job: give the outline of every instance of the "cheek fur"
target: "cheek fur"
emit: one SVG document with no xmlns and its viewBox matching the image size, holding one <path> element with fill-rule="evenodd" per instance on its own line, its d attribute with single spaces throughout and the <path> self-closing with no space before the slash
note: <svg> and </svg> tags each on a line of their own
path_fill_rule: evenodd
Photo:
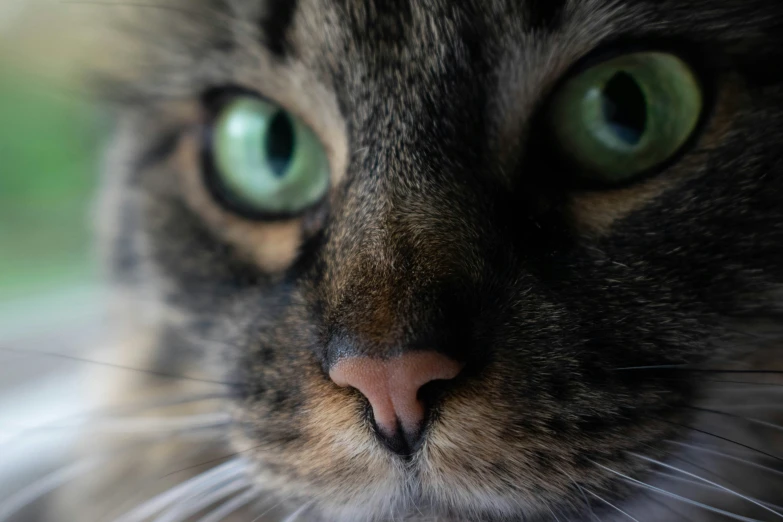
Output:
<svg viewBox="0 0 783 522">
<path fill-rule="evenodd" d="M 305 398 L 300 408 L 286 413 L 290 439 L 279 445 L 271 445 L 269 450 L 258 444 L 259 438 L 236 434 L 235 445 L 251 454 L 257 464 L 255 479 L 260 487 L 273 491 L 282 498 L 297 499 L 317 504 L 321 510 L 340 520 L 380 520 L 401 506 L 408 487 L 404 466 L 393 458 L 371 435 L 372 428 L 365 419 L 363 405 L 350 393 L 339 389 L 317 377 L 310 377 L 303 385 Z M 268 423 L 276 421 L 274 414 L 252 422 L 257 432 L 263 434 Z"/>
</svg>

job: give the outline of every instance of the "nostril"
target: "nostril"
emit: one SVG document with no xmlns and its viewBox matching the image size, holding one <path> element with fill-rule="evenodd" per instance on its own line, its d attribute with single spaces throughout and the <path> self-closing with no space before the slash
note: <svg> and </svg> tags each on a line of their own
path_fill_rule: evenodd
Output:
<svg viewBox="0 0 783 522">
<path fill-rule="evenodd" d="M 365 357 L 351 357 L 338 360 L 330 371 L 330 377 L 338 385 L 344 387 L 353 387 L 362 393 L 370 403 L 376 425 L 390 447 L 397 448 L 403 440 L 409 448 L 414 445 L 423 428 L 426 415 L 426 405 L 431 404 L 432 394 L 443 387 L 437 383 L 454 379 L 461 371 L 463 365 L 442 354 L 435 352 L 408 352 L 399 357 L 390 359 L 380 359 Z"/>
<path fill-rule="evenodd" d="M 434 380 L 427 383 L 420 388 L 417 394 L 417 398 L 425 407 L 428 410 L 434 405 L 440 402 L 442 398 L 448 391 L 452 387 L 453 379 L 448 380 Z"/>
</svg>

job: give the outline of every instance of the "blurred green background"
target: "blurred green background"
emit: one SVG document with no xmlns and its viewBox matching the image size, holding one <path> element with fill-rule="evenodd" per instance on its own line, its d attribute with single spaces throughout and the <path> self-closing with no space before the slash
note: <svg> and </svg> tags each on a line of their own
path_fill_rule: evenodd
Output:
<svg viewBox="0 0 783 522">
<path fill-rule="evenodd" d="M 94 276 L 90 217 L 98 160 L 98 141 L 96 119 L 90 106 L 72 78 L 62 70 L 43 75 L 25 59 L 24 48 L 0 39 L 0 302 L 44 295 L 89 283 Z"/>
</svg>

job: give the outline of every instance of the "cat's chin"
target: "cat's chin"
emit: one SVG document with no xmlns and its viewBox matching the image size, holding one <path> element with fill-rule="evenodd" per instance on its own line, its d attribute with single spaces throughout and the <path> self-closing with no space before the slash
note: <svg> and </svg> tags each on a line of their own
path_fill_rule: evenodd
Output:
<svg viewBox="0 0 783 522">
<path fill-rule="evenodd" d="M 253 465 L 253 480 L 262 489 L 267 490 L 268 498 L 264 505 L 257 507 L 263 512 L 271 506 L 286 505 L 281 521 L 286 521 L 296 513 L 301 513 L 301 520 L 311 522 L 497 522 L 550 520 L 553 512 L 570 512 L 573 507 L 570 497 L 537 489 L 533 484 L 526 492 L 517 489 L 513 492 L 498 490 L 493 480 L 480 481 L 475 478 L 450 476 L 435 468 L 425 455 L 419 454 L 406 461 L 389 455 L 385 466 L 348 476 L 342 475 L 331 484 L 316 480 L 306 480 L 266 464 L 262 455 Z M 379 452 L 387 452 L 379 444 Z"/>
<path fill-rule="evenodd" d="M 342 478 L 341 482 L 330 484 L 302 480 L 286 473 L 278 474 L 262 460 L 254 463 L 251 468 L 253 481 L 268 494 L 268 499 L 255 509 L 265 510 L 285 505 L 282 521 L 298 512 L 302 513 L 302 520 L 316 522 L 387 522 L 391 520 L 410 522 L 500 522 L 519 519 L 534 520 L 548 512 L 544 506 L 524 503 L 521 498 L 504 497 L 484 488 L 467 485 L 455 487 L 445 481 L 446 477 L 431 477 L 426 482 L 422 480 L 421 467 L 413 462 L 403 463 L 396 458 L 390 460 L 386 474 L 377 469 L 365 474 Z"/>
<path fill-rule="evenodd" d="M 511 520 L 545 520 L 552 512 L 537 506 L 524 506 L 512 499 L 487 495 L 480 498 L 469 492 L 450 492 L 439 500 L 418 496 L 411 491 L 405 492 L 398 490 L 395 495 L 388 491 L 379 492 L 375 495 L 368 495 L 362 499 L 337 498 L 314 500 L 304 496 L 296 501 L 288 500 L 285 512 L 289 517 L 298 512 L 309 522 L 384 522 L 393 521 L 416 522 L 505 522 Z"/>
</svg>

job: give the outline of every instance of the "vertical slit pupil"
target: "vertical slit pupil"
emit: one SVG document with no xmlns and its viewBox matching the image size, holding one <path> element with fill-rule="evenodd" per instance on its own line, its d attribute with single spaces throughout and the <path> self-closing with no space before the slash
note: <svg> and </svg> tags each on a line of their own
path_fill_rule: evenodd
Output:
<svg viewBox="0 0 783 522">
<path fill-rule="evenodd" d="M 284 111 L 279 111 L 273 118 L 268 129 L 265 146 L 267 159 L 274 174 L 279 177 L 284 177 L 290 166 L 295 145 L 295 138 L 294 129 L 290 118 Z"/>
<path fill-rule="evenodd" d="M 628 145 L 638 145 L 646 131 L 648 106 L 644 94 L 639 85 L 632 75 L 622 71 L 615 74 L 606 84 L 603 90 L 603 111 L 605 120 L 619 138 Z"/>
</svg>

